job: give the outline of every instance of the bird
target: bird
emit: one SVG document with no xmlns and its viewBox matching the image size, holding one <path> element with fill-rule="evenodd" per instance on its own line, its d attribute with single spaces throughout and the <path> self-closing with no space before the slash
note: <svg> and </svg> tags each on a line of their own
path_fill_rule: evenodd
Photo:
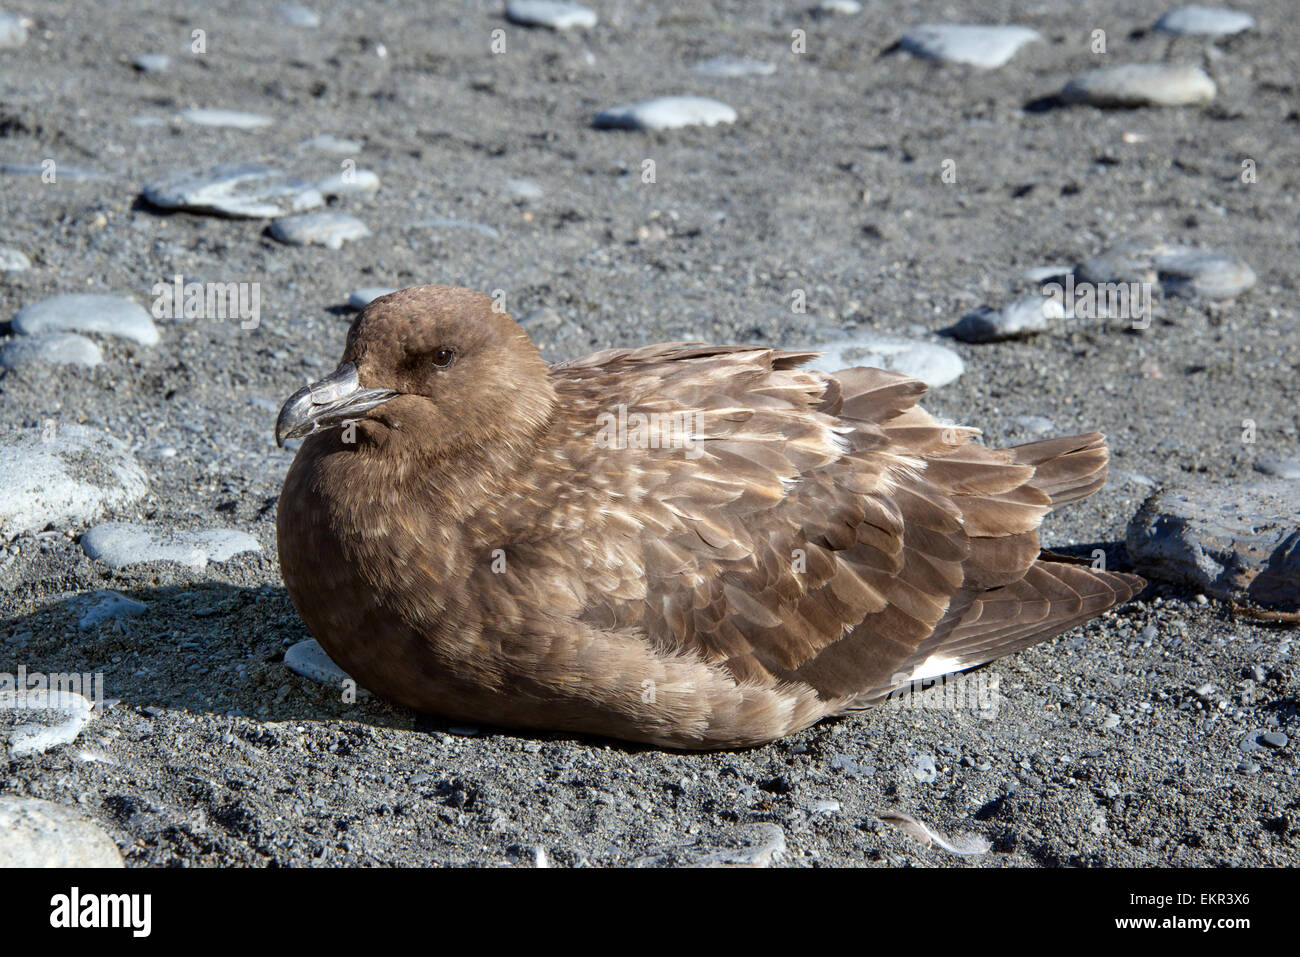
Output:
<svg viewBox="0 0 1300 957">
<path fill-rule="evenodd" d="M 919 680 L 970 669 L 1063 633 L 1140 593 L 1144 579 L 1041 549 L 1038 528 L 1047 514 L 1102 487 L 1109 458 L 1104 435 L 1093 432 L 996 449 L 981 444 L 978 429 L 941 422 L 918 404 L 927 386 L 898 372 L 860 366 L 829 373 L 806 367 L 819 353 L 757 346 L 670 343 L 611 349 L 550 365 L 498 300 L 478 291 L 426 284 L 376 298 L 355 318 L 336 371 L 289 397 L 276 420 L 276 443 L 301 438 L 277 505 L 278 556 L 285 587 L 312 636 L 355 681 L 394 704 L 452 720 L 514 729 L 613 738 L 664 749 L 695 751 L 754 747 L 882 701 Z"/>
</svg>

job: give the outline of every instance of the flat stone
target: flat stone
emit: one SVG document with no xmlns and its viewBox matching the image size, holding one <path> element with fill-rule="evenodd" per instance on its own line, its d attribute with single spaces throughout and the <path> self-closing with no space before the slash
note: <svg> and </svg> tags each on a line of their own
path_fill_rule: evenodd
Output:
<svg viewBox="0 0 1300 957">
<path fill-rule="evenodd" d="M 0 246 L 0 271 L 11 272 L 25 271 L 31 267 L 31 260 L 21 251 L 9 246 Z"/>
<path fill-rule="evenodd" d="M 214 529 L 195 532 L 146 527 L 129 523 L 112 522 L 95 525 L 81 536 L 81 545 L 88 557 L 117 569 L 150 562 L 172 562 L 196 569 L 205 568 L 209 562 L 223 562 L 237 554 L 262 551 L 260 544 L 248 533 L 231 529 Z"/>
<path fill-rule="evenodd" d="M 1256 26 L 1255 18 L 1247 13 L 1229 9 L 1192 5 L 1170 11 L 1162 15 L 1155 23 L 1155 29 L 1163 32 L 1180 35 L 1226 36 L 1252 29 Z"/>
<path fill-rule="evenodd" d="M 696 125 L 710 126 L 734 123 L 738 117 L 735 110 L 720 101 L 699 96 L 668 96 L 611 108 L 598 114 L 592 124 L 597 128 L 624 129 L 647 131 L 660 131 Z"/>
<path fill-rule="evenodd" d="M 697 64 L 692 70 L 699 75 L 716 78 L 738 78 L 754 76 L 767 76 L 775 73 L 777 67 L 774 63 L 753 59 L 722 56 L 709 59 Z"/>
<path fill-rule="evenodd" d="M 323 197 L 340 197 L 377 192 L 380 186 L 380 178 L 372 171 L 364 168 L 339 173 L 322 180 L 316 184 L 315 188 Z"/>
<path fill-rule="evenodd" d="M 1300 457 L 1285 458 L 1270 456 L 1258 458 L 1254 464 L 1255 470 L 1263 474 L 1285 479 L 1295 480 L 1300 478 Z"/>
<path fill-rule="evenodd" d="M 8 539 L 24 532 L 38 532 L 48 527 L 73 527 L 92 520 L 108 509 L 129 505 L 143 497 L 148 489 L 147 479 L 127 447 L 114 437 L 81 425 L 54 426 L 49 432 L 33 428 L 0 432 L 0 473 L 6 477 L 0 485 L 0 537 Z"/>
<path fill-rule="evenodd" d="M 290 245 L 321 245 L 334 250 L 340 249 L 344 242 L 370 236 L 371 232 L 362 221 L 351 215 L 335 212 L 321 212 L 296 215 L 278 219 L 272 223 L 269 232 L 273 238 Z"/>
<path fill-rule="evenodd" d="M 814 14 L 823 15 L 854 15 L 861 12 L 861 3 L 856 0 L 820 0 L 813 9 Z"/>
<path fill-rule="evenodd" d="M 1000 67 L 1009 61 L 1023 44 L 1041 40 L 1041 35 L 1033 29 L 1014 25 L 992 26 L 957 24 L 926 24 L 906 30 L 900 41 L 903 48 L 919 56 L 951 63 L 959 63 L 987 69 Z"/>
<path fill-rule="evenodd" d="M 160 339 L 159 333 L 148 312 L 132 300 L 124 297 L 96 294 L 63 294 L 22 307 L 12 318 L 12 331 L 23 336 L 34 336 L 57 332 L 74 332 L 95 333 L 123 338 L 145 345 L 155 345 Z"/>
<path fill-rule="evenodd" d="M 1012 421 L 1022 429 L 1034 435 L 1048 435 L 1055 431 L 1055 425 L 1049 418 L 1039 415 L 1021 415 L 1012 417 Z"/>
<path fill-rule="evenodd" d="M 317 12 L 306 6 L 295 3 L 279 3 L 274 8 L 274 12 L 277 18 L 286 23 L 296 26 L 307 28 L 315 28 L 321 25 L 321 17 Z"/>
<path fill-rule="evenodd" d="M 318 207 L 325 203 L 321 194 L 309 184 L 282 171 L 257 164 L 223 164 L 206 169 L 179 171 L 146 186 L 143 192 L 144 198 L 153 205 L 166 209 L 182 209 L 245 218 L 273 218 Z"/>
<path fill-rule="evenodd" d="M 863 333 L 860 338 L 833 342 L 816 346 L 824 355 L 811 363 L 812 367 L 830 372 L 855 366 L 867 366 L 898 372 L 918 379 L 931 387 L 938 387 L 956 380 L 964 370 L 963 360 L 956 352 L 940 345 L 882 333 Z"/>
<path fill-rule="evenodd" d="M 1141 574 L 1184 585 L 1227 601 L 1248 601 L 1287 608 L 1300 607 L 1300 500 L 1292 483 L 1281 479 L 1223 487 L 1165 488 L 1150 496 L 1127 526 L 1127 552 Z"/>
<path fill-rule="evenodd" d="M 574 28 L 590 29 L 596 26 L 598 19 L 595 11 L 579 4 L 552 0 L 512 0 L 506 4 L 506 16 L 509 21 L 521 25 L 528 26 L 543 27 L 558 31 Z"/>
<path fill-rule="evenodd" d="M 272 118 L 264 115 L 232 110 L 215 108 L 191 108 L 180 111 L 178 115 L 184 121 L 202 126 L 248 130 L 259 129 L 269 126 L 274 122 Z"/>
<path fill-rule="evenodd" d="M 364 309 L 373 300 L 397 291 L 396 287 L 362 287 L 352 291 L 348 298 L 348 305 L 356 309 Z"/>
<path fill-rule="evenodd" d="M 786 841 L 784 831 L 778 826 L 768 822 L 741 825 L 689 844 L 680 844 L 658 850 L 633 861 L 632 867 L 739 867 L 762 868 L 770 865 L 786 854 Z"/>
<path fill-rule="evenodd" d="M 342 155 L 359 153 L 363 148 L 362 141 L 341 138 L 329 133 L 318 135 L 300 143 L 299 148 L 317 149 L 326 152 Z"/>
<path fill-rule="evenodd" d="M 92 629 L 103 621 L 135 617 L 147 611 L 148 605 L 111 590 L 97 590 L 85 600 L 83 613 L 78 622 L 78 629 L 83 631 Z"/>
<path fill-rule="evenodd" d="M 72 743 L 92 718 L 94 705 L 80 693 L 59 689 L 37 689 L 0 687 L 0 740 L 6 742 L 9 756 L 15 758 L 33 754 L 43 754 L 52 748 Z"/>
<path fill-rule="evenodd" d="M 315 639 L 308 639 L 295 643 L 285 652 L 284 663 L 293 672 L 320 684 L 338 689 L 343 687 L 344 682 L 355 682 L 353 678 L 335 663 Z M 368 696 L 369 692 L 357 686 L 357 698 Z"/>
<path fill-rule="evenodd" d="M 1174 106 L 1204 104 L 1213 100 L 1218 90 L 1214 82 L 1201 68 L 1187 65 L 1146 63 L 1106 67 L 1090 71 L 1072 79 L 1061 92 L 1061 99 L 1068 103 L 1084 103 L 1101 107 Z"/>
<path fill-rule="evenodd" d="M 52 168 L 55 184 L 62 181 L 106 181 L 112 177 L 97 170 L 56 162 Z M 46 176 L 47 168 L 44 163 L 11 163 L 0 164 L 0 172 L 6 175 L 40 177 Z"/>
<path fill-rule="evenodd" d="M 11 794 L 0 795 L 0 868 L 123 868 L 124 864 L 118 847 L 99 825 L 76 809 L 40 799 Z"/>
<path fill-rule="evenodd" d="M 1218 301 L 1230 299 L 1252 287 L 1256 282 L 1256 275 L 1248 264 L 1220 253 L 1167 244 L 1153 239 L 1135 238 L 1123 241 L 1076 266 L 1074 272 L 1077 281 L 1094 283 L 1133 282 L 1159 283 L 1166 294 L 1187 297 L 1197 296 Z"/>
<path fill-rule="evenodd" d="M 26 43 L 28 35 L 27 30 L 22 20 L 16 16 L 6 11 L 0 11 L 0 49 L 12 49 L 20 47 Z"/>
<path fill-rule="evenodd" d="M 511 179 L 506 182 L 504 190 L 505 194 L 517 203 L 522 204 L 541 200 L 545 194 L 541 186 L 531 181 L 519 179 Z"/>
<path fill-rule="evenodd" d="M 15 370 L 32 365 L 78 365 L 92 368 L 102 362 L 102 354 L 98 346 L 91 340 L 75 333 L 61 333 L 57 332 L 31 336 L 17 336 L 0 347 L 0 367 Z"/>
<path fill-rule="evenodd" d="M 966 315 L 949 330 L 955 338 L 972 343 L 984 343 L 1025 338 L 1049 330 L 1053 320 L 1064 319 L 1064 309 L 1059 301 L 1039 295 L 1022 298 L 999 310 L 984 305 Z"/>
<path fill-rule="evenodd" d="M 168 69 L 171 61 L 168 55 L 160 53 L 147 53 L 136 56 L 132 62 L 134 67 L 141 72 L 152 73 L 164 72 Z"/>
</svg>

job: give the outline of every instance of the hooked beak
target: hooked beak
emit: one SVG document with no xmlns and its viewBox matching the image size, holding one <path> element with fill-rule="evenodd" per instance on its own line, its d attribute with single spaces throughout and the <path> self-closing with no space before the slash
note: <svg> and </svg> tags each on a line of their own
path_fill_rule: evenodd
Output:
<svg viewBox="0 0 1300 957">
<path fill-rule="evenodd" d="M 339 425 L 348 420 L 359 418 L 365 413 L 399 394 L 390 389 L 365 389 L 360 387 L 356 366 L 349 362 L 342 365 L 328 376 L 297 391 L 283 405 L 276 422 L 276 442 L 281 448 L 286 439 L 312 434 L 317 431 Z"/>
</svg>

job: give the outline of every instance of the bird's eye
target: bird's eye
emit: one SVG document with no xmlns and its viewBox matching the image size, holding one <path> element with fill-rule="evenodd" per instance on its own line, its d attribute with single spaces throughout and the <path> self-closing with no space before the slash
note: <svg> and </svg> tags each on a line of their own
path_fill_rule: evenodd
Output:
<svg viewBox="0 0 1300 957">
<path fill-rule="evenodd" d="M 435 367 L 440 368 L 446 368 L 452 363 L 455 357 L 455 353 L 452 349 L 444 348 L 440 348 L 433 353 L 432 362 Z"/>
</svg>

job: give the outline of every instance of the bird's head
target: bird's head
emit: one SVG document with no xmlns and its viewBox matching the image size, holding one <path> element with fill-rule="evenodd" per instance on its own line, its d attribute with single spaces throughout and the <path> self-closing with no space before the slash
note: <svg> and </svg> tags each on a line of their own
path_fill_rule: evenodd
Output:
<svg viewBox="0 0 1300 957">
<path fill-rule="evenodd" d="M 440 453 L 497 439 L 530 438 L 549 420 L 555 399 L 546 364 L 521 327 L 487 295 L 458 287 L 428 285 L 404 289 L 372 301 L 353 323 L 339 367 L 333 373 L 293 394 L 282 407 L 276 426 L 276 443 L 325 430 L 342 429 L 345 443 L 353 438 L 359 445 Z"/>
</svg>

